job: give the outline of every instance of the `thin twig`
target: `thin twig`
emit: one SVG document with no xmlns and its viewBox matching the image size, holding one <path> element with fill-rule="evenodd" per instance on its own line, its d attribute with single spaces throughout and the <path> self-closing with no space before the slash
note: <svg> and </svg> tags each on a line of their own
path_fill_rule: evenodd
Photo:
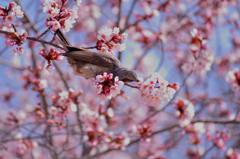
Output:
<svg viewBox="0 0 240 159">
<path fill-rule="evenodd" d="M 196 120 L 191 122 L 192 124 L 199 123 L 204 123 L 208 124 L 206 123 L 219 124 L 224 124 L 222 125 L 229 124 L 240 124 L 240 121 L 234 120 L 204 120 L 198 119 L 200 120 Z M 172 130 L 176 128 L 181 128 L 179 124 L 174 124 L 170 126 L 169 126 L 153 132 L 152 134 L 148 136 L 150 138 L 156 135 L 158 135 L 165 132 Z M 118 149 L 110 149 L 106 150 L 102 152 L 96 154 L 90 157 L 92 158 L 96 158 L 106 154 L 110 152 L 116 150 L 120 150 Z M 141 141 L 141 137 L 138 138 L 133 140 L 125 147 L 130 147 L 130 146 L 135 144 Z M 83 159 L 85 159 L 84 156 Z"/>
<path fill-rule="evenodd" d="M 130 8 L 128 15 L 127 15 L 124 27 L 124 29 L 127 27 L 131 16 L 138 1 L 139 0 L 133 0 L 133 1 Z"/>
<path fill-rule="evenodd" d="M 64 48 L 55 44 L 54 43 L 39 39 L 34 37 L 29 37 L 28 35 L 27 40 L 38 42 L 44 44 L 50 45 L 57 48 L 64 50 L 66 50 Z M 0 33 L 3 34 L 8 35 L 12 35 L 16 33 L 12 32 L 11 32 L 0 30 Z"/>
</svg>

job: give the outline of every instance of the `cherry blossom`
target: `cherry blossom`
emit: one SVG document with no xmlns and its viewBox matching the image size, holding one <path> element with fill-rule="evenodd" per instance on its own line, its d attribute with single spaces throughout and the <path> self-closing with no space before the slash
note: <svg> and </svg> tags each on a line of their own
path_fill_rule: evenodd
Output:
<svg viewBox="0 0 240 159">
<path fill-rule="evenodd" d="M 226 144 L 229 139 L 229 136 L 230 134 L 223 130 L 224 131 L 218 131 L 212 132 L 212 133 L 207 135 L 208 139 L 213 142 L 214 145 L 218 148 L 223 150 L 225 148 Z"/>
<path fill-rule="evenodd" d="M 201 145 L 201 137 L 205 135 L 206 131 L 205 125 L 202 123 L 196 123 L 192 124 L 192 123 L 184 127 L 185 129 L 185 131 L 188 135 L 188 139 L 189 137 L 190 143 L 193 145 L 197 145 L 195 146 Z"/>
<path fill-rule="evenodd" d="M 191 159 L 200 159 L 204 152 L 204 150 L 200 147 L 191 147 L 187 152 L 187 156 Z"/>
<path fill-rule="evenodd" d="M 31 151 L 31 148 L 32 150 L 34 146 L 31 140 L 26 140 L 28 139 L 20 141 L 19 142 L 15 150 L 16 156 L 21 157 L 22 157 L 27 154 L 27 152 Z"/>
<path fill-rule="evenodd" d="M 6 41 L 6 45 L 10 46 L 14 46 L 15 47 L 14 50 L 16 53 L 23 53 L 23 48 L 22 46 L 24 42 L 25 42 L 27 38 L 27 34 L 26 31 L 22 30 L 18 32 L 14 31 L 14 29 L 10 27 L 11 28 L 4 27 L 1 29 L 5 31 L 9 31 L 12 32 L 8 35 L 7 36 Z"/>
<path fill-rule="evenodd" d="M 17 117 L 14 113 L 10 112 L 8 115 L 7 120 L 9 125 L 15 125 L 19 123 L 19 119 Z"/>
<path fill-rule="evenodd" d="M 68 1 L 52 0 L 45 0 L 43 3 L 43 11 L 48 14 L 48 18 L 46 22 L 46 25 L 56 32 L 57 29 L 61 29 L 66 32 L 67 32 L 72 28 L 74 23 L 75 23 L 78 16 L 77 17 L 77 13 L 78 7 L 74 7 L 71 9 L 64 8 L 67 2 Z"/>
<path fill-rule="evenodd" d="M 120 29 L 116 27 L 113 28 L 113 29 L 106 27 L 104 27 L 100 29 L 98 33 L 97 49 L 101 52 L 108 53 L 113 53 L 114 50 L 119 51 L 124 51 L 125 47 L 125 44 L 121 42 L 123 42 L 127 37 L 127 34 L 125 33 L 120 33 Z"/>
<path fill-rule="evenodd" d="M 226 78 L 227 82 L 228 82 L 232 89 L 236 94 L 236 95 L 240 95 L 240 71 L 238 69 L 235 69 L 231 70 L 227 73 Z"/>
<path fill-rule="evenodd" d="M 38 92 L 42 92 L 47 86 L 47 82 L 48 83 L 45 79 L 40 79 L 36 76 L 39 76 L 37 75 L 39 70 L 35 71 L 29 68 L 25 70 L 24 71 L 22 77 L 23 81 L 24 79 L 24 83 L 23 87 L 26 89 L 29 88 L 33 88 L 31 89 Z"/>
<path fill-rule="evenodd" d="M 97 28 L 96 24 L 95 22 L 101 17 L 101 13 L 102 14 L 100 9 L 99 6 L 98 6 L 93 3 L 94 4 L 81 4 L 81 9 L 78 10 L 78 16 L 75 28 L 76 28 L 77 31 L 86 30 L 88 30 L 90 35 L 91 32 L 96 30 Z"/>
<path fill-rule="evenodd" d="M 118 77 L 114 77 L 113 74 L 109 73 L 104 73 L 101 75 L 97 75 L 96 78 L 96 83 L 97 93 L 100 95 L 104 96 L 108 98 L 110 98 L 114 97 L 120 93 L 122 88 L 124 84 L 123 82 L 118 79 Z"/>
<path fill-rule="evenodd" d="M 22 18 L 24 14 L 22 10 L 21 11 L 21 7 L 14 2 L 10 2 L 7 7 L 0 6 L 0 18 L 1 16 L 5 23 L 7 20 L 7 22 L 11 22 L 15 17 Z"/>
<path fill-rule="evenodd" d="M 194 72 L 200 75 L 205 75 L 211 68 L 211 66 L 213 62 L 213 55 L 212 53 L 207 51 L 204 51 L 200 53 L 195 58 L 195 55 L 191 54 L 187 57 L 186 61 L 182 66 L 183 71 L 187 73 Z"/>
<path fill-rule="evenodd" d="M 41 108 L 40 107 L 36 107 L 34 110 L 34 113 L 36 120 L 40 120 L 45 118 L 45 114 Z"/>
<path fill-rule="evenodd" d="M 192 119 L 194 118 L 195 112 L 193 104 L 187 100 L 179 99 L 176 102 L 176 113 L 177 117 L 179 120 L 179 122 L 180 126 L 184 127 L 191 123 Z"/>
<path fill-rule="evenodd" d="M 187 52 L 187 56 L 185 58 L 184 56 L 183 62 L 181 67 L 184 72 L 188 74 L 188 73 L 192 72 L 201 76 L 203 76 L 210 70 L 212 65 L 214 61 L 214 56 L 211 50 L 207 48 L 206 43 L 207 45 L 207 39 L 205 38 L 204 37 L 203 33 L 196 29 L 193 29 L 191 32 L 191 36 L 189 42 L 190 47 L 190 51 Z"/>
<path fill-rule="evenodd" d="M 107 141 L 110 145 L 112 147 L 118 149 L 124 149 L 125 146 L 129 144 L 130 140 L 128 136 L 126 136 L 126 134 L 124 135 L 110 135 L 107 140 Z"/>
<path fill-rule="evenodd" d="M 101 143 L 104 142 L 103 139 L 106 138 L 106 134 L 104 133 L 103 129 L 99 128 L 91 129 L 93 128 L 87 128 L 87 129 L 86 133 L 87 132 L 85 136 L 85 139 L 88 143 L 89 144 L 93 146 L 96 146 Z"/>
<path fill-rule="evenodd" d="M 154 3 L 150 1 L 145 1 L 147 2 L 144 2 L 141 4 L 143 7 L 145 14 L 149 16 L 149 17 L 153 16 L 157 16 L 159 14 L 157 6 L 156 8 L 151 7 L 155 4 Z"/>
<path fill-rule="evenodd" d="M 0 2 L 0 103 L 1 107 L 0 118 L 0 159 L 11 158 L 34 159 L 59 159 L 64 158 L 75 159 L 79 158 L 88 159 L 183 159 L 240 159 L 239 138 L 240 110 L 239 106 L 240 82 L 240 73 L 239 2 L 235 0 L 171 0 L 110 0 L 106 1 L 88 0 L 52 0 L 30 1 L 6 0 Z M 106 54 L 116 57 L 120 66 L 137 74 L 139 82 L 121 81 L 114 71 L 104 72 L 98 69 L 110 66 L 111 61 Z M 102 72 L 91 79 L 82 78 L 82 74 L 77 74 L 69 63 L 74 61 L 79 69 L 89 64 L 97 66 L 96 72 Z M 76 55 L 85 54 L 80 58 L 61 56 L 67 53 L 71 54 L 73 49 Z M 69 42 L 68 46 L 63 46 L 64 37 L 59 35 L 60 30 Z M 103 57 L 110 65 L 99 63 Z M 21 53 L 21 57 L 12 53 Z"/>
<path fill-rule="evenodd" d="M 61 59 L 60 53 L 56 50 L 52 48 L 48 51 L 48 52 L 44 49 L 41 50 L 39 54 L 47 61 L 47 68 L 51 66 L 52 62 L 53 61 Z"/>
<path fill-rule="evenodd" d="M 137 128 L 136 126 L 136 130 L 135 130 L 137 134 L 142 138 L 140 139 L 143 139 L 147 141 L 149 141 L 149 137 L 152 133 L 153 129 L 152 131 L 152 126 L 150 124 L 146 123 L 145 123 L 141 125 L 140 124 Z"/>
<path fill-rule="evenodd" d="M 226 159 L 240 159 L 240 155 L 239 152 L 238 152 L 233 149 L 228 149 L 226 155 Z"/>
<path fill-rule="evenodd" d="M 142 97 L 146 103 L 150 106 L 156 106 L 157 108 L 161 107 L 165 104 L 172 98 L 175 93 L 177 89 L 177 85 L 176 84 L 172 84 L 162 78 L 161 75 L 155 73 L 144 82 L 143 83 L 140 88 Z"/>
</svg>

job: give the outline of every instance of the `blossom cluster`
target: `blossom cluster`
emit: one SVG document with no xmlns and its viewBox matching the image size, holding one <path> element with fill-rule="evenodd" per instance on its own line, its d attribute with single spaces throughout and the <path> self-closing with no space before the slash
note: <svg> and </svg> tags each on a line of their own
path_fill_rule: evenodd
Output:
<svg viewBox="0 0 240 159">
<path fill-rule="evenodd" d="M 28 69 L 25 69 L 23 73 L 22 78 L 24 82 L 23 88 L 24 87 L 25 89 L 29 88 L 33 88 L 31 89 L 38 92 L 43 92 L 46 87 L 47 87 L 48 83 L 45 79 L 39 79 L 39 73 L 40 69 L 35 69 L 35 70 L 30 68 L 26 68 Z"/>
<path fill-rule="evenodd" d="M 204 151 L 202 147 L 196 147 L 198 146 L 194 147 L 190 147 L 187 152 L 187 155 L 189 159 L 200 159 L 201 157 L 204 153 Z"/>
<path fill-rule="evenodd" d="M 125 49 L 125 44 L 121 42 L 123 42 L 127 37 L 127 34 L 125 33 L 120 33 L 120 29 L 116 27 L 113 28 L 113 29 L 106 27 L 104 27 L 99 30 L 97 40 L 98 38 L 97 45 L 97 50 L 104 53 L 113 53 L 114 50 L 119 51 L 124 51 Z"/>
<path fill-rule="evenodd" d="M 176 85 L 178 84 L 172 83 L 172 84 L 162 78 L 159 74 L 156 73 L 151 76 L 151 77 L 141 84 L 140 88 L 141 94 L 143 99 L 148 105 L 153 106 L 161 107 L 162 106 L 172 99 L 172 98 L 176 91 L 178 86 Z"/>
<path fill-rule="evenodd" d="M 47 62 L 47 68 L 51 66 L 52 61 L 58 60 L 61 59 L 60 53 L 56 50 L 52 48 L 47 52 L 45 49 L 42 49 L 39 53 Z"/>
<path fill-rule="evenodd" d="M 202 144 L 201 143 L 201 136 L 206 133 L 206 131 L 205 124 L 201 123 L 191 123 L 190 124 L 191 120 L 190 118 L 188 121 L 186 120 L 188 119 L 185 119 L 186 122 L 184 124 L 183 120 L 181 121 L 180 122 L 180 126 L 183 126 L 184 126 L 184 127 L 186 132 L 188 135 L 191 142 L 191 144 L 196 145 Z M 189 124 L 190 125 L 186 125 L 187 123 L 187 121 Z M 183 125 L 185 125 L 187 126 L 185 126 Z"/>
<path fill-rule="evenodd" d="M 7 118 L 6 118 L 8 125 L 13 126 L 19 124 L 19 120 L 18 118 L 14 113 L 10 112 L 9 112 Z"/>
<path fill-rule="evenodd" d="M 58 30 L 56 29 L 61 29 L 65 32 L 67 32 L 72 28 L 74 23 L 75 23 L 78 16 L 77 14 L 78 8 L 78 6 L 76 6 L 71 9 L 67 9 L 66 6 L 67 0 L 44 0 L 43 5 L 43 11 L 48 14 L 48 19 L 47 17 L 46 25 L 54 31 Z"/>
<path fill-rule="evenodd" d="M 153 131 L 152 129 L 152 125 L 149 123 L 143 123 L 143 124 L 136 126 L 133 127 L 133 132 L 137 134 L 137 135 L 141 137 L 141 139 L 148 141 L 150 140 L 149 136 L 151 135 Z"/>
<path fill-rule="evenodd" d="M 22 139 L 24 140 L 20 140 L 16 146 L 15 150 L 14 148 L 14 153 L 17 155 L 15 156 L 22 157 L 33 149 L 36 145 L 36 144 L 35 142 L 31 142 L 33 141 L 28 139 Z"/>
<path fill-rule="evenodd" d="M 112 73 L 104 73 L 101 75 L 97 75 L 96 78 L 96 83 L 97 93 L 102 96 L 109 98 L 111 98 L 117 96 L 119 94 L 120 94 L 122 88 L 124 84 L 122 81 L 120 81 L 118 77 L 114 77 Z"/>
<path fill-rule="evenodd" d="M 227 74 L 226 79 L 229 84 L 234 92 L 237 94 L 235 95 L 240 95 L 240 70 L 238 69 L 232 69 L 234 70 L 230 70 Z"/>
<path fill-rule="evenodd" d="M 96 146 L 102 145 L 100 148 L 100 150 L 103 150 L 109 147 L 116 149 L 123 149 L 128 145 L 130 141 L 129 137 L 125 134 L 115 134 L 111 132 L 107 133 L 102 129 L 94 129 L 90 128 L 92 129 L 87 129 L 87 133 L 86 134 L 85 139 L 88 143 L 90 145 L 95 147 Z"/>
<path fill-rule="evenodd" d="M 63 121 L 64 119 L 69 113 L 78 111 L 77 110 L 78 104 L 76 99 L 80 96 L 81 93 L 76 91 L 74 91 L 71 89 L 68 91 L 62 91 L 56 95 L 52 96 L 52 105 L 49 112 L 50 112 L 50 115 L 48 119 L 48 124 L 55 125 L 59 127 L 61 127 L 65 126 Z"/>
<path fill-rule="evenodd" d="M 22 10 L 21 11 L 21 7 L 14 2 L 10 2 L 7 7 L 0 6 L 0 16 L 6 24 L 7 23 L 11 23 L 15 17 L 22 18 L 24 14 Z"/>
<path fill-rule="evenodd" d="M 22 53 L 23 52 L 23 48 L 22 46 L 24 42 L 25 42 L 27 38 L 27 34 L 25 30 L 16 31 L 13 27 L 7 27 L 5 26 L 1 29 L 4 31 L 9 32 L 6 36 L 6 45 L 9 46 L 14 46 L 14 52 L 18 53 Z"/>
<path fill-rule="evenodd" d="M 240 153 L 237 151 L 231 148 L 232 149 L 228 149 L 226 155 L 226 159 L 240 159 Z"/>
<path fill-rule="evenodd" d="M 190 101 L 182 99 L 178 99 L 176 103 L 176 115 L 179 120 L 179 122 L 180 126 L 184 127 L 190 124 L 193 118 L 194 118 L 195 112 L 193 104 Z"/>
<path fill-rule="evenodd" d="M 134 159 L 132 158 L 151 159 L 187 158 L 192 159 L 209 158 L 240 159 L 239 142 L 239 115 L 240 73 L 238 67 L 240 63 L 240 48 L 238 3 L 234 0 L 221 1 L 217 0 L 183 0 L 161 0 L 124 0 L 120 1 L 114 0 L 105 1 L 89 0 L 59 0 L 21 1 L 13 0 L 15 3 L 0 2 L 0 33 L 3 37 L 0 42 L 6 40 L 7 44 L 6 49 L 0 47 L 0 73 L 3 80 L 0 80 L 0 104 L 2 108 L 0 116 L 0 159 L 11 158 L 19 158 L 23 159 L 34 158 L 69 158 Z M 126 67 L 142 76 L 140 82 L 130 82 L 124 83 L 118 75 L 111 71 L 97 74 L 92 81 L 77 77 L 74 71 L 68 71 L 70 66 L 66 64 L 68 57 L 64 60 L 59 60 L 68 48 L 61 48 L 54 32 L 58 29 L 68 32 L 71 28 L 71 34 L 67 38 L 77 45 L 72 44 L 72 51 L 75 47 L 84 48 L 86 55 L 90 52 L 98 51 L 100 56 L 104 54 L 113 55 L 118 55 L 121 67 Z M 16 47 L 20 52 L 23 47 L 31 52 L 20 56 L 11 56 L 8 47 Z M 94 64 L 94 57 L 92 62 L 83 57 L 76 62 L 79 67 L 85 66 L 89 62 Z M 173 82 L 182 81 L 181 87 L 165 78 L 165 70 L 169 70 L 168 76 Z M 55 69 L 43 69 L 41 62 L 45 62 L 48 67 L 54 64 Z M 120 56 L 125 47 L 126 43 L 128 47 L 128 56 Z M 149 72 L 160 72 L 152 75 L 148 77 Z M 218 76 L 225 77 L 226 84 L 223 80 Z M 127 40 L 126 32 L 131 37 Z M 220 85 L 225 83 L 229 88 Z M 207 74 L 206 78 L 198 78 Z M 34 12 L 41 10 L 45 13 Z M 22 12 L 21 7 L 27 9 Z M 20 29 L 28 31 L 22 33 Z M 214 63 L 214 69 L 211 68 Z"/>
<path fill-rule="evenodd" d="M 229 139 L 229 134 L 224 131 L 218 131 L 213 135 L 215 136 L 211 136 L 210 134 L 209 138 L 214 144 L 214 145 L 220 149 L 224 149 L 224 148 L 226 145 L 226 143 Z"/>
<path fill-rule="evenodd" d="M 124 149 L 130 142 L 130 138 L 125 134 L 110 134 L 107 139 L 107 142 L 110 147 L 117 149 Z"/>
<path fill-rule="evenodd" d="M 87 104 L 82 104 L 80 107 L 82 120 L 83 119 L 84 119 L 84 123 L 83 125 L 86 132 L 84 136 L 84 139 L 88 145 L 100 148 L 100 152 L 101 150 L 105 150 L 108 148 L 120 149 L 124 149 L 129 143 L 130 139 L 129 135 L 125 132 L 121 133 L 119 133 L 112 131 L 106 131 L 106 129 L 108 125 L 107 120 L 112 117 L 113 117 L 113 113 L 111 107 L 110 109 L 109 107 L 105 113 L 101 110 L 99 111 L 89 108 L 90 106 L 85 105 Z M 108 116 L 108 119 L 104 117 L 105 117 Z"/>
<path fill-rule="evenodd" d="M 202 51 L 197 57 L 192 54 L 189 55 L 186 60 L 182 66 L 182 68 L 185 73 L 189 73 L 192 72 L 196 73 L 200 75 L 205 75 L 211 68 L 213 61 L 213 57 L 214 57 L 212 53 L 208 51 Z"/>
<path fill-rule="evenodd" d="M 81 4 L 81 9 L 78 10 L 78 16 L 75 28 L 78 32 L 78 30 L 89 31 L 86 33 L 89 33 L 94 32 L 97 28 L 97 23 L 96 25 L 95 21 L 100 18 L 101 14 L 101 12 L 100 7 L 95 4 L 91 3 L 89 4 Z"/>
<path fill-rule="evenodd" d="M 141 5 L 143 8 L 145 15 L 144 15 L 145 17 L 143 18 L 151 18 L 155 16 L 159 15 L 158 9 L 156 5 L 158 5 L 152 1 L 143 1 L 141 4 Z"/>
<path fill-rule="evenodd" d="M 188 73 L 193 72 L 202 76 L 203 76 L 210 70 L 214 60 L 214 56 L 212 52 L 206 48 L 206 39 L 204 39 L 198 31 L 199 30 L 194 29 L 191 33 L 192 36 L 189 44 L 190 44 L 191 51 L 187 57 L 186 58 L 182 66 L 182 70 L 186 73 Z"/>
</svg>

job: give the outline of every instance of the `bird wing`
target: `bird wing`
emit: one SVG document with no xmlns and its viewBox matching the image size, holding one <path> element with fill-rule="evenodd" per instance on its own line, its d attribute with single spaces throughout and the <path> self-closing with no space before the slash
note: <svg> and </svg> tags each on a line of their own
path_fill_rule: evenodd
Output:
<svg viewBox="0 0 240 159">
<path fill-rule="evenodd" d="M 87 63 L 93 64 L 98 66 L 109 67 L 119 67 L 120 65 L 120 64 L 119 60 L 114 57 L 113 55 L 102 53 L 96 53 L 88 50 L 80 49 L 78 51 L 76 47 L 74 51 L 70 51 L 64 55 L 66 56 L 73 59 L 77 61 L 81 61 Z"/>
</svg>

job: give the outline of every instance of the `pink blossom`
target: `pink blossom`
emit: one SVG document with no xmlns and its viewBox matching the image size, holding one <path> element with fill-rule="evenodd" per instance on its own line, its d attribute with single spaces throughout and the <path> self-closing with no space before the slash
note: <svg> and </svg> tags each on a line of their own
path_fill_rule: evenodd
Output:
<svg viewBox="0 0 240 159">
<path fill-rule="evenodd" d="M 11 22 L 14 18 L 15 17 L 22 18 L 24 13 L 22 12 L 21 7 L 16 4 L 15 2 L 10 2 L 12 3 L 9 3 L 7 7 L 4 7 L 0 6 L 0 17 L 2 17 L 4 21 L 8 21 Z"/>
<path fill-rule="evenodd" d="M 107 143 L 108 143 L 110 147 L 118 149 L 124 149 L 126 145 L 127 146 L 128 145 L 130 141 L 129 137 L 125 134 L 121 134 L 117 135 L 109 135 L 107 138 Z"/>
<path fill-rule="evenodd" d="M 204 149 L 201 147 L 199 147 L 195 146 L 197 147 L 192 147 L 188 149 L 187 154 L 187 155 L 189 158 L 190 159 L 201 159 L 201 157 L 204 153 Z"/>
<path fill-rule="evenodd" d="M 22 157 L 27 154 L 27 152 L 31 151 L 32 150 L 34 146 L 32 141 L 30 140 L 24 139 L 26 140 L 19 141 L 17 144 L 17 148 L 16 146 L 15 152 L 16 156 L 21 157 Z"/>
<path fill-rule="evenodd" d="M 71 9 L 66 8 L 66 1 L 54 0 L 45 0 L 43 3 L 43 11 L 48 14 L 48 18 L 46 22 L 46 25 L 52 29 L 54 31 L 58 30 L 56 29 L 61 29 L 65 32 L 67 32 L 72 28 L 74 23 L 75 23 L 78 16 L 77 14 L 78 8 L 78 6 L 76 6 Z"/>
<path fill-rule="evenodd" d="M 45 118 L 45 114 L 41 108 L 40 107 L 36 107 L 33 112 L 36 119 L 36 120 L 40 120 Z"/>
<path fill-rule="evenodd" d="M 55 0 L 45 0 L 43 3 L 43 12 L 45 12 L 49 14 L 49 16 L 53 17 L 57 16 L 60 12 L 60 5 L 61 5 L 59 1 Z"/>
<path fill-rule="evenodd" d="M 51 120 L 47 121 L 51 124 L 61 124 L 62 127 L 63 125 L 63 118 L 67 116 L 68 114 L 72 112 L 76 112 L 77 110 L 78 104 L 75 99 L 77 99 L 78 98 L 80 94 L 75 91 L 74 92 L 71 88 L 69 91 L 62 91 L 57 94 L 58 95 L 52 96 L 52 105 L 50 109 L 50 113 L 52 117 Z"/>
<path fill-rule="evenodd" d="M 154 3 L 152 2 L 149 3 L 149 1 L 143 1 L 141 4 L 143 8 L 145 15 L 150 16 L 150 17 L 153 16 L 157 16 L 159 13 L 157 9 L 158 9 L 158 8 L 154 6 L 158 6 Z"/>
<path fill-rule="evenodd" d="M 91 128 L 87 128 L 86 132 L 85 139 L 88 143 L 89 144 L 92 146 L 96 146 L 103 142 L 105 141 L 103 140 L 106 136 L 106 135 L 102 129 L 95 129 L 95 130 Z"/>
<path fill-rule="evenodd" d="M 23 30 L 19 31 L 21 32 L 16 32 L 14 31 L 8 34 L 6 40 L 6 44 L 9 46 L 15 46 L 14 52 L 18 53 L 22 53 L 23 52 L 23 48 L 22 46 L 25 41 L 26 41 L 27 37 L 27 33 Z M 8 30 L 12 31 L 12 29 L 7 29 L 7 27 L 3 27 L 3 30 L 9 31 Z"/>
<path fill-rule="evenodd" d="M 204 51 L 200 53 L 198 54 L 200 55 L 196 56 L 192 54 L 189 55 L 184 63 L 183 62 L 182 68 L 185 73 L 189 73 L 191 72 L 195 73 L 199 75 L 205 75 L 211 68 L 211 66 L 213 62 L 214 57 L 212 53 L 208 51 Z"/>
<path fill-rule="evenodd" d="M 194 118 L 195 112 L 193 104 L 189 101 L 187 100 L 179 99 L 176 103 L 176 115 L 179 120 L 179 122 L 180 126 L 184 127 L 190 124 L 193 118 Z"/>
<path fill-rule="evenodd" d="M 184 128 L 189 137 L 190 140 L 193 145 L 200 145 L 201 143 L 201 137 L 205 132 L 206 131 L 205 126 L 203 123 L 193 123 L 195 124 L 190 124 L 185 127 Z"/>
<path fill-rule="evenodd" d="M 234 69 L 232 71 L 231 69 L 228 73 L 227 72 L 226 79 L 232 89 L 236 94 L 236 95 L 240 95 L 240 70 L 238 69 Z"/>
<path fill-rule="evenodd" d="M 61 25 L 58 20 L 52 19 L 54 20 L 48 20 L 46 24 L 47 26 L 52 28 L 52 30 L 56 31 L 56 30 L 61 28 Z"/>
<path fill-rule="evenodd" d="M 191 52 L 187 54 L 186 60 L 185 58 L 182 65 L 182 69 L 185 73 L 189 73 L 192 72 L 197 74 L 203 76 L 211 69 L 211 66 L 214 60 L 214 56 L 212 52 L 211 51 L 206 49 L 206 39 L 204 39 L 202 34 L 196 29 L 193 29 L 192 33 L 191 31 L 191 36 L 192 36 L 189 43 L 190 45 Z"/>
<path fill-rule="evenodd" d="M 240 159 L 240 153 L 235 150 L 231 148 L 229 150 L 228 148 L 226 155 L 226 159 Z"/>
<path fill-rule="evenodd" d="M 98 94 L 103 96 L 109 98 L 115 97 L 116 95 L 120 94 L 122 88 L 124 84 L 122 81 L 119 81 L 118 77 L 113 77 L 113 74 L 109 73 L 103 73 L 103 75 L 97 75 L 96 78 L 96 85 Z"/>
<path fill-rule="evenodd" d="M 101 51 L 99 52 L 112 53 L 113 53 L 114 50 L 119 51 L 123 51 L 125 48 L 125 44 L 121 43 L 127 38 L 127 34 L 123 33 L 120 33 L 120 29 L 116 27 L 115 27 L 112 29 L 107 27 L 102 27 L 98 33 L 97 49 Z"/>
<path fill-rule="evenodd" d="M 226 132 L 222 131 L 218 131 L 220 132 L 216 132 L 214 135 L 213 137 L 212 135 L 212 140 L 213 142 L 219 149 L 223 149 L 225 147 L 225 143 L 228 141 L 229 137 L 229 136 Z"/>
<path fill-rule="evenodd" d="M 190 47 L 192 51 L 197 51 L 205 48 L 206 42 L 206 41 L 201 34 L 195 27 L 191 32 L 191 37 L 192 35 L 190 42 Z"/>
<path fill-rule="evenodd" d="M 38 75 L 39 71 L 40 70 L 34 70 L 29 68 L 25 70 L 24 71 L 22 77 L 23 81 L 24 79 L 24 83 L 23 87 L 26 89 L 30 87 L 31 89 L 32 87 L 32 90 L 39 92 L 43 92 L 44 90 L 47 86 L 47 81 L 44 79 L 39 79 Z"/>
<path fill-rule="evenodd" d="M 11 46 L 18 45 L 18 46 L 22 45 L 25 40 L 26 40 L 27 36 L 26 32 L 21 32 L 23 33 L 13 33 L 8 35 L 8 39 L 7 44 Z"/>
<path fill-rule="evenodd" d="M 0 10 L 0 30 L 1 37 L 0 56 L 0 104 L 1 108 L 0 119 L 0 159 L 41 159 L 60 158 L 75 159 L 79 158 L 90 159 L 163 159 L 180 158 L 199 159 L 204 158 L 223 159 L 240 159 L 239 150 L 239 132 L 240 112 L 239 105 L 240 83 L 239 70 L 240 58 L 239 17 L 238 13 L 239 5 L 237 0 L 139 0 L 110 0 L 106 1 L 92 0 L 36 0 L 30 1 L 2 0 Z M 139 83 L 132 82 L 125 83 L 113 73 L 109 72 L 98 74 L 90 81 L 80 77 L 67 65 L 68 58 L 62 55 L 68 50 L 73 50 L 82 47 L 87 58 L 75 59 L 79 68 L 89 63 L 96 64 L 99 60 L 88 55 L 89 51 L 116 55 L 119 59 L 121 67 L 126 67 L 142 75 L 143 79 Z M 68 41 L 72 41 L 71 46 L 58 49 L 63 45 L 54 32 L 58 29 L 65 31 L 72 30 L 66 37 Z M 27 52 L 21 56 L 12 56 L 11 51 L 22 52 L 24 47 Z M 45 63 L 49 66 L 53 64 L 56 69 L 44 69 L 41 63 Z M 125 47 L 125 43 L 128 47 L 126 55 L 120 56 Z M 165 79 L 166 70 L 170 70 L 168 76 L 172 82 Z M 182 81 L 181 91 L 178 84 L 173 81 Z M 224 86 L 223 76 L 229 88 Z M 160 73 L 147 76 L 155 71 Z M 199 78 L 205 75 L 210 75 L 205 78 Z M 191 72 L 191 77 L 185 76 Z M 126 33 L 130 36 L 126 40 Z M 65 60 L 60 61 L 61 56 Z M 8 42 L 5 47 L 4 41 Z"/>
<path fill-rule="evenodd" d="M 39 54 L 47 61 L 47 68 L 51 66 L 52 62 L 53 61 L 61 59 L 60 53 L 56 50 L 52 48 L 48 51 L 48 52 L 44 49 L 41 50 Z"/>
<path fill-rule="evenodd" d="M 86 31 L 90 33 L 90 32 L 94 32 L 97 28 L 96 20 L 98 20 L 99 19 L 101 15 L 101 11 L 98 5 L 94 4 L 95 3 L 92 3 L 88 4 L 81 4 L 81 9 L 78 10 L 78 16 L 75 29 L 81 31 Z M 95 41 L 95 36 L 94 39 Z"/>
<path fill-rule="evenodd" d="M 20 123 L 18 122 L 20 122 L 18 118 L 13 112 L 9 112 L 7 118 L 7 122 L 10 126 L 14 126 L 18 124 Z"/>
<path fill-rule="evenodd" d="M 152 133 L 153 132 L 152 127 L 153 126 L 148 123 L 144 123 L 144 124 L 138 126 L 135 131 L 136 131 L 136 132 L 141 138 L 142 139 L 148 141 L 150 141 L 149 137 Z"/>
<path fill-rule="evenodd" d="M 140 88 L 142 97 L 145 102 L 146 103 L 151 106 L 160 106 L 160 107 L 167 103 L 173 96 L 175 94 L 177 87 L 177 85 L 175 84 L 171 84 L 167 81 L 163 79 L 160 75 L 155 73 L 156 74 L 154 74 L 144 82 L 142 83 Z"/>
</svg>

